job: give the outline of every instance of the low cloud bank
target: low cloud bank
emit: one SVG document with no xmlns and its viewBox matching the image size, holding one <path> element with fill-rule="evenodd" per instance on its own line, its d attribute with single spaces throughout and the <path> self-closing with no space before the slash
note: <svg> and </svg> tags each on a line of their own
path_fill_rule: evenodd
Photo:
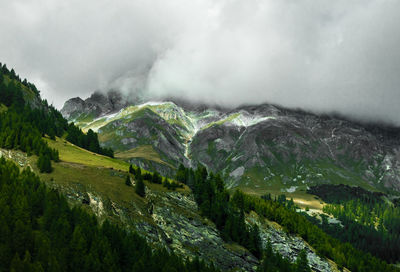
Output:
<svg viewBox="0 0 400 272">
<path fill-rule="evenodd" d="M 86 97 L 95 90 L 118 89 L 128 95 L 140 93 L 154 98 L 175 97 L 192 101 L 232 107 L 244 104 L 272 103 L 326 113 L 335 112 L 365 121 L 382 121 L 400 125 L 400 36 L 398 15 L 400 1 L 296 1 L 288 0 L 280 1 L 196 0 L 188 2 L 184 0 L 112 1 L 105 0 L 69 1 L 40 0 L 33 3 L 21 0 L 13 1 L 0 0 L 0 5 L 3 15 L 0 19 L 1 29 L 0 60 L 13 66 L 24 76 L 37 83 L 49 101 L 60 107 L 66 99 L 75 96 Z"/>
</svg>

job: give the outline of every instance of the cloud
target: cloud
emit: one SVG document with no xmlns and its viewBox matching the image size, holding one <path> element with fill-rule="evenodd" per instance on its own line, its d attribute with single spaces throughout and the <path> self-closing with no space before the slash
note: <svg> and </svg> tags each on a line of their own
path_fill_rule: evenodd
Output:
<svg viewBox="0 0 400 272">
<path fill-rule="evenodd" d="M 232 106 L 267 102 L 319 112 L 336 112 L 363 120 L 384 121 L 400 125 L 400 50 L 400 36 L 398 18 L 400 2 L 387 0 L 346 1 L 342 0 L 335 1 L 251 0 L 247 1 L 231 0 L 172 0 L 168 1 L 156 0 L 112 1 L 108 0 L 68 1 L 40 0 L 33 2 L 21 0 L 11 1 L 0 0 L 0 8 L 4 15 L 0 19 L 0 36 L 0 60 L 16 68 L 21 74 L 38 83 L 47 99 L 59 106 L 67 99 L 74 96 L 85 97 L 95 90 L 117 88 L 128 94 L 134 92 L 142 92 L 151 97 L 177 97 L 202 102 Z"/>
</svg>

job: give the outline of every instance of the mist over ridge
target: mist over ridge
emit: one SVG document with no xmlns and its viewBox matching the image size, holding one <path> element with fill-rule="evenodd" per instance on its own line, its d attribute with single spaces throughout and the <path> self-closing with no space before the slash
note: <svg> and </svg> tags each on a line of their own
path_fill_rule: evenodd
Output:
<svg viewBox="0 0 400 272">
<path fill-rule="evenodd" d="M 400 54 L 398 50 L 400 43 L 398 16 L 400 3 L 393 1 L 338 1 L 327 3 L 312 1 L 298 2 L 288 1 L 191 1 L 175 0 L 166 2 L 158 0 L 145 1 L 70 1 L 66 3 L 59 1 L 41 0 L 35 4 L 24 1 L 0 2 L 4 14 L 0 22 L 9 27 L 0 29 L 0 35 L 8 42 L 0 44 L 0 60 L 13 66 L 25 77 L 31 78 L 49 101 L 61 108 L 65 100 L 76 96 L 87 97 L 95 90 L 117 89 L 130 96 L 139 92 L 154 99 L 179 98 L 193 102 L 232 107 L 248 104 L 269 103 L 321 113 L 338 113 L 357 120 L 390 123 L 400 126 L 400 76 Z"/>
</svg>

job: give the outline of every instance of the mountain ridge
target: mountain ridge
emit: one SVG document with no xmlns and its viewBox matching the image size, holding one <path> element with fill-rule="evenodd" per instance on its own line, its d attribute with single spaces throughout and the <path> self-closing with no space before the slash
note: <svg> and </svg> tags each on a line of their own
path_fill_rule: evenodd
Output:
<svg viewBox="0 0 400 272">
<path fill-rule="evenodd" d="M 379 126 L 359 123 L 326 115 L 319 115 L 301 110 L 292 110 L 268 104 L 242 106 L 235 109 L 218 109 L 201 105 L 182 106 L 172 101 L 149 102 L 124 106 L 120 101 L 121 108 L 112 112 L 106 111 L 98 114 L 96 118 L 86 119 L 90 112 L 82 111 L 68 112 L 68 107 L 62 110 L 63 114 L 70 117 L 75 114 L 75 118 L 68 118 L 85 130 L 90 128 L 99 132 L 99 138 L 103 145 L 114 148 L 121 152 L 137 147 L 143 144 L 151 145 L 164 161 L 176 167 L 181 163 L 187 166 L 205 165 L 212 171 L 224 173 L 232 187 L 244 185 L 248 182 L 257 184 L 265 189 L 265 184 L 261 181 L 276 180 L 288 187 L 327 182 L 322 179 L 318 180 L 318 175 L 328 176 L 333 175 L 336 182 L 350 183 L 380 190 L 400 190 L 398 179 L 400 175 L 400 128 L 384 125 Z M 175 170 L 147 165 L 136 158 L 132 160 L 144 167 L 153 168 L 167 174 L 172 174 Z M 283 168 L 275 174 L 271 169 Z M 355 179 L 352 172 L 359 174 Z M 302 167 L 307 167 L 306 171 L 301 171 Z M 310 183 L 309 178 L 317 181 Z M 320 167 L 325 173 L 319 173 Z M 72 104 L 71 100 L 65 104 Z"/>
</svg>

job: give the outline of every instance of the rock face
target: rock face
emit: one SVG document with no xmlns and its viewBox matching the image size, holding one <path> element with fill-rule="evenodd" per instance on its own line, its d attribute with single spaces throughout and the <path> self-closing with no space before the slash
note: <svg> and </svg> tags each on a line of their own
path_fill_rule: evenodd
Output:
<svg viewBox="0 0 400 272">
<path fill-rule="evenodd" d="M 207 262 L 212 263 L 224 271 L 236 270 L 234 271 L 256 271 L 259 261 L 247 250 L 235 244 L 226 244 L 213 224 L 199 215 L 197 206 L 191 194 L 176 192 L 163 192 L 146 189 L 146 197 L 143 201 L 134 198 L 128 203 L 121 202 L 117 199 L 110 199 L 105 195 L 100 195 L 81 185 L 61 186 L 54 184 L 50 185 L 63 192 L 72 203 L 85 204 L 101 219 L 107 218 L 115 222 L 122 222 L 124 226 L 139 233 L 156 247 L 163 247 L 185 258 L 193 259 L 197 257 Z"/>
<path fill-rule="evenodd" d="M 93 93 L 90 97 L 84 100 L 78 97 L 70 99 L 66 101 L 61 111 L 64 117 L 70 120 L 76 119 L 89 116 L 94 118 L 117 111 L 121 109 L 127 105 L 126 99 L 122 95 L 121 93 L 115 91 L 111 91 L 105 94 L 98 92 Z"/>
<path fill-rule="evenodd" d="M 157 247 L 164 247 L 183 257 L 192 259 L 198 257 L 208 263 L 212 263 L 223 271 L 256 271 L 259 261 L 246 249 L 236 244 L 230 244 L 223 241 L 218 231 L 213 223 L 199 215 L 198 207 L 191 193 L 185 192 L 165 192 L 146 188 L 146 198 L 142 200 L 133 199 L 129 203 L 121 202 L 117 199 L 111 199 L 106 195 L 100 195 L 81 185 L 61 186 L 54 183 L 50 185 L 63 192 L 72 203 L 83 203 L 93 211 L 98 217 L 103 219 L 107 218 L 115 222 L 122 222 L 124 226 L 136 231 Z M 246 215 L 246 222 L 259 225 L 260 236 L 264 245 L 270 240 L 274 251 L 278 252 L 293 263 L 302 249 L 306 250 L 310 266 L 315 271 L 333 271 L 329 263 L 318 256 L 301 238 L 287 234 L 277 225 L 258 217 L 255 213 Z"/>
<path fill-rule="evenodd" d="M 307 254 L 307 258 L 310 265 L 313 271 L 326 272 L 333 271 L 331 265 L 327 260 L 323 259 L 317 255 L 311 247 L 300 238 L 295 236 L 289 235 L 279 228 L 276 224 L 260 218 L 255 213 L 251 213 L 246 219 L 253 224 L 258 224 L 260 231 L 260 237 L 265 248 L 269 240 L 272 247 L 275 252 L 279 252 L 283 257 L 289 260 L 293 263 L 295 262 L 301 250 L 305 250 Z"/>
<path fill-rule="evenodd" d="M 78 97 L 74 98 L 72 98 L 65 102 L 61 112 L 65 118 L 70 119 L 74 114 L 79 113 L 77 114 L 84 112 L 85 110 L 85 101 Z"/>
<path fill-rule="evenodd" d="M 150 144 L 165 164 L 154 165 L 157 161 L 147 162 L 148 158 L 143 157 L 142 166 L 170 175 L 174 172 L 179 163 L 189 166 L 206 165 L 211 171 L 222 172 L 230 187 L 246 186 L 252 189 L 267 188 L 273 184 L 304 189 L 308 186 L 327 183 L 358 185 L 367 189 L 390 190 L 400 191 L 400 128 L 393 128 L 365 125 L 338 118 L 285 109 L 270 105 L 247 106 L 231 110 L 209 108 L 184 104 L 180 106 L 171 102 L 148 103 L 126 107 L 117 113 L 111 114 L 123 106 L 122 102 L 118 103 L 108 97 L 95 94 L 85 101 L 77 99 L 67 101 L 62 112 L 71 122 L 77 116 L 93 112 L 100 118 L 80 121 L 79 125 L 84 129 L 91 129 L 98 131 L 103 145 L 114 148 L 117 153 Z M 131 157 L 133 162 L 138 162 L 140 157 Z"/>
</svg>

